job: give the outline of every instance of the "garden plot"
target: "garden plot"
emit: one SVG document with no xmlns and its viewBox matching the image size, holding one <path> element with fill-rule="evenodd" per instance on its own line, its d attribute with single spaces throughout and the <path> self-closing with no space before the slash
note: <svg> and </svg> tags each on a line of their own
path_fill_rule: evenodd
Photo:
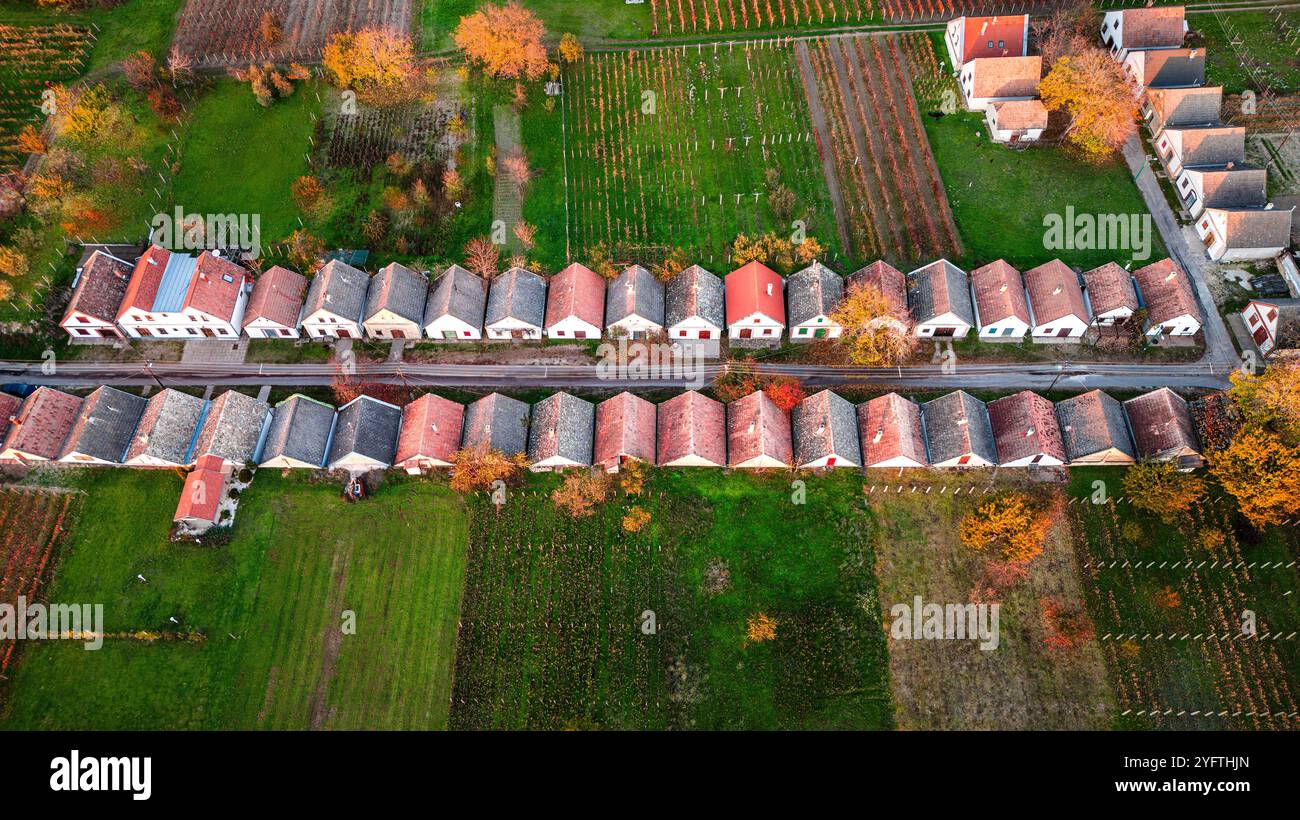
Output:
<svg viewBox="0 0 1300 820">
<path fill-rule="evenodd" d="M 361 106 L 355 114 L 336 113 L 330 127 L 327 157 L 330 166 L 369 169 L 385 162 L 390 157 L 396 155 L 413 164 L 429 161 L 446 162 L 453 154 L 458 141 L 448 130 L 449 123 L 463 114 L 457 102 L 440 101 L 431 106 L 406 106 L 389 109 L 378 109 Z"/>
<path fill-rule="evenodd" d="M 94 39 L 93 30 L 84 26 L 60 24 L 45 26 L 22 26 L 0 25 L 0 173 L 9 170 L 23 159 L 17 144 L 18 133 L 28 124 L 39 124 L 41 117 L 42 94 L 49 85 L 70 81 L 81 74 Z"/>
</svg>

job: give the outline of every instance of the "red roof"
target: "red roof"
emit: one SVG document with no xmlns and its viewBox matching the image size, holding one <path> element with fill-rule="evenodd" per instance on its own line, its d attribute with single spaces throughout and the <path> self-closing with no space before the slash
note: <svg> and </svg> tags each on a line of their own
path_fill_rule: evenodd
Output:
<svg viewBox="0 0 1300 820">
<path fill-rule="evenodd" d="M 919 406 L 896 393 L 890 393 L 870 400 L 859 406 L 858 411 L 860 440 L 864 458 L 863 464 L 867 467 L 897 458 L 908 458 L 922 465 L 927 464 L 928 460 L 922 427 L 921 411 Z"/>
<path fill-rule="evenodd" d="M 658 423 L 658 463 L 662 466 L 688 456 L 696 456 L 720 466 L 726 465 L 726 426 L 724 405 L 693 390 L 689 390 L 661 404 L 657 409 Z"/>
<path fill-rule="evenodd" d="M 1026 52 L 1025 33 L 1027 29 L 1028 15 L 1008 15 L 988 17 L 964 17 L 963 52 L 960 56 L 963 63 L 975 58 L 992 57 L 1024 56 Z"/>
<path fill-rule="evenodd" d="M 1062 462 L 1068 461 L 1052 401 L 1029 391 L 1023 391 L 988 403 L 987 407 L 1000 462 L 1007 463 L 1041 454 L 1051 456 Z"/>
<path fill-rule="evenodd" d="M 1053 260 L 1025 272 L 1024 279 L 1033 311 L 1035 322 L 1039 327 L 1073 314 L 1086 324 L 1090 318 L 1078 280 L 1077 274 L 1060 260 Z"/>
<path fill-rule="evenodd" d="M 1094 315 L 1102 315 L 1121 308 L 1127 308 L 1131 311 L 1138 310 L 1138 302 L 1129 272 L 1114 262 L 1108 262 L 1083 274 Z"/>
<path fill-rule="evenodd" d="M 464 412 L 464 408 L 461 404 L 430 393 L 406 405 L 403 409 L 395 462 L 398 467 L 410 459 L 426 458 L 450 463 L 451 457 L 459 448 Z"/>
<path fill-rule="evenodd" d="M 198 461 L 195 469 L 187 475 L 173 521 L 180 521 L 188 519 L 200 520 L 215 523 L 225 484 L 225 476 L 222 471 L 223 461 L 218 455 L 203 455 Z"/>
<path fill-rule="evenodd" d="M 114 322 L 130 281 L 133 268 L 130 264 L 114 257 L 102 250 L 96 250 L 83 267 L 77 287 L 67 307 L 61 324 L 67 324 L 74 313 L 79 313 L 109 323 Z"/>
<path fill-rule="evenodd" d="M 1186 314 L 1199 319 L 1200 314 L 1190 280 L 1177 264 L 1167 258 L 1141 268 L 1134 272 L 1134 277 L 1140 290 L 1147 313 L 1147 321 L 1153 325 L 1158 325 Z"/>
<path fill-rule="evenodd" d="M 602 277 L 580 263 L 573 263 L 551 278 L 549 283 L 544 326 L 549 328 L 569 317 L 575 317 L 597 328 L 603 328 L 606 283 Z"/>
<path fill-rule="evenodd" d="M 35 456 L 56 460 L 62 452 L 62 446 L 77 421 L 83 402 L 82 398 L 41 386 L 27 398 L 20 409 L 6 439 L 4 449 L 12 449 Z"/>
<path fill-rule="evenodd" d="M 256 281 L 248 303 L 243 321 L 246 325 L 257 319 L 264 319 L 291 328 L 296 327 L 306 291 L 307 281 L 302 275 L 277 265 L 264 272 Z"/>
<path fill-rule="evenodd" d="M 756 313 L 760 313 L 784 326 L 785 322 L 784 296 L 781 277 L 761 262 L 752 261 L 727 275 L 725 279 L 726 309 L 726 320 L 728 325 L 739 322 Z"/>
<path fill-rule="evenodd" d="M 228 322 L 232 321 L 236 305 L 247 274 L 243 267 L 205 251 L 199 256 L 182 308 L 194 308 L 208 315 Z"/>
<path fill-rule="evenodd" d="M 654 465 L 656 456 L 656 405 L 628 392 L 623 392 L 597 405 L 595 419 L 594 463 L 609 468 L 616 466 L 624 457 L 631 457 Z"/>
<path fill-rule="evenodd" d="M 767 456 L 788 465 L 793 464 L 793 450 L 790 417 L 783 411 L 762 391 L 757 391 L 727 405 L 727 435 L 729 466 L 734 467 L 761 456 Z"/>
<path fill-rule="evenodd" d="M 902 272 L 883 261 L 877 261 L 849 275 L 847 284 L 849 290 L 866 285 L 871 285 L 880 291 L 897 318 L 906 319 L 908 315 L 908 308 L 906 290 L 906 277 Z"/>
<path fill-rule="evenodd" d="M 0 393 L 0 443 L 2 443 L 9 426 L 9 419 L 17 414 L 23 403 L 22 399 L 7 393 Z"/>
<path fill-rule="evenodd" d="M 1003 260 L 998 260 L 971 272 L 975 304 L 978 310 L 981 325 L 990 325 L 1012 317 L 1018 318 L 1027 325 L 1032 324 L 1020 272 Z"/>
<path fill-rule="evenodd" d="M 1128 50 L 1175 47 L 1182 45 L 1184 38 L 1184 6 L 1170 6 L 1121 10 L 1121 36 L 1124 48 Z"/>
<path fill-rule="evenodd" d="M 171 255 L 170 251 L 152 244 L 137 261 L 125 294 L 117 313 L 117 319 L 122 318 L 130 308 L 136 308 L 147 312 L 152 308 L 165 270 Z"/>
<path fill-rule="evenodd" d="M 1147 458 L 1158 457 L 1185 449 L 1197 453 L 1199 448 L 1186 401 L 1168 388 L 1162 388 L 1124 402 L 1124 407 L 1139 457 Z"/>
</svg>

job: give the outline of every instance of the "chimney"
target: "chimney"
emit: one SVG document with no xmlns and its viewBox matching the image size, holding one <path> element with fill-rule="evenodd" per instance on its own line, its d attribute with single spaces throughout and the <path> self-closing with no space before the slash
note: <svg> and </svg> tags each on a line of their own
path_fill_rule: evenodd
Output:
<svg viewBox="0 0 1300 820">
<path fill-rule="evenodd" d="M 1235 163 L 1231 161 L 1229 161 L 1226 165 L 1226 170 L 1233 170 Z"/>
<path fill-rule="evenodd" d="M 884 429 L 883 427 L 877 430 L 872 440 L 873 444 L 879 443 L 883 436 Z"/>
<path fill-rule="evenodd" d="M 1052 295 L 1059 295 L 1064 291 L 1060 285 L 1057 285 L 1052 292 Z"/>
<path fill-rule="evenodd" d="M 769 282 L 766 286 L 766 296 L 773 296 L 773 284 Z"/>
<path fill-rule="evenodd" d="M 999 291 L 999 293 L 1004 293 L 1008 290 L 1008 286 L 1004 283 L 1000 286 Z"/>
</svg>

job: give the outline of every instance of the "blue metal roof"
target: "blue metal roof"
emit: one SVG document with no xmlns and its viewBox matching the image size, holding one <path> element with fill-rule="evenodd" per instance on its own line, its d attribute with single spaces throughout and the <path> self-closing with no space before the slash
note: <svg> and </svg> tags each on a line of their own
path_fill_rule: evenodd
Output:
<svg viewBox="0 0 1300 820">
<path fill-rule="evenodd" d="M 195 269 L 197 257 L 173 252 L 168 259 L 152 308 L 150 312 L 178 312 L 181 308 Z"/>
</svg>

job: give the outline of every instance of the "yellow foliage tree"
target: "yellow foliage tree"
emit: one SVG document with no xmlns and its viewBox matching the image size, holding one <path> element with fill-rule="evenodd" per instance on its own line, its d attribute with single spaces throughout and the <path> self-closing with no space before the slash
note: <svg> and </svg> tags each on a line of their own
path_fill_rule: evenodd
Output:
<svg viewBox="0 0 1300 820">
<path fill-rule="evenodd" d="M 852 288 L 831 315 L 830 320 L 844 329 L 837 341 L 853 364 L 868 367 L 881 367 L 894 366 L 905 360 L 914 348 L 915 340 L 908 331 L 909 319 L 907 310 L 893 307 L 878 287 L 868 284 Z"/>
<path fill-rule="evenodd" d="M 629 508 L 622 520 L 622 527 L 625 532 L 632 533 L 640 532 L 649 521 L 651 517 L 649 512 L 640 506 L 634 506 Z"/>
<path fill-rule="evenodd" d="M 1135 507 L 1157 515 L 1167 523 L 1171 523 L 1203 498 L 1205 494 L 1204 480 L 1192 474 L 1180 472 L 1171 462 L 1143 461 L 1128 468 L 1123 478 L 1124 493 Z"/>
<path fill-rule="evenodd" d="M 504 5 L 485 5 L 473 14 L 462 17 L 453 37 L 455 44 L 471 62 L 479 65 L 491 76 L 507 79 L 539 79 L 546 74 L 548 67 L 547 53 L 542 41 L 546 31 L 539 17 L 516 2 L 510 2 Z"/>
<path fill-rule="evenodd" d="M 497 450 L 483 447 L 461 449 L 452 455 L 449 484 L 450 488 L 458 492 L 472 492 L 491 489 L 496 481 L 509 481 L 515 478 L 528 466 L 527 458 L 522 452 L 509 456 Z"/>
<path fill-rule="evenodd" d="M 759 612 L 747 619 L 747 637 L 749 643 L 760 643 L 775 640 L 778 622 L 763 612 Z"/>
<path fill-rule="evenodd" d="M 589 470 L 568 473 L 561 486 L 552 492 L 552 499 L 556 505 L 567 512 L 574 518 L 584 517 L 593 514 L 595 505 L 605 501 L 609 494 L 611 481 L 608 475 L 602 471 Z"/>
<path fill-rule="evenodd" d="M 332 36 L 324 49 L 322 60 L 337 87 L 354 89 L 369 102 L 380 105 L 407 102 L 419 91 L 418 84 L 419 71 L 411 40 L 405 35 L 385 29 L 364 29 L 357 32 L 341 32 Z"/>
<path fill-rule="evenodd" d="M 1294 362 L 1286 363 L 1281 362 L 1270 365 L 1259 375 L 1239 370 L 1229 375 L 1233 385 L 1228 394 L 1240 410 L 1246 426 L 1260 427 L 1274 431 L 1292 443 L 1300 443 L 1300 363 Z"/>
<path fill-rule="evenodd" d="M 584 55 L 584 49 L 578 38 L 573 33 L 566 33 L 562 35 L 559 45 L 559 53 L 564 62 L 571 64 L 581 61 Z"/>
<path fill-rule="evenodd" d="M 1261 428 L 1247 428 L 1239 433 L 1227 449 L 1208 454 L 1209 469 L 1226 491 L 1236 498 L 1243 516 L 1256 528 L 1279 524 L 1300 509 L 1300 446 L 1289 445 L 1277 434 Z"/>
<path fill-rule="evenodd" d="M 1051 111 L 1062 111 L 1070 116 L 1070 124 L 1065 133 L 1065 140 L 1078 149 L 1088 161 L 1100 162 L 1117 150 L 1136 132 L 1137 99 L 1120 65 L 1101 49 L 1091 48 L 1081 53 L 1067 55 L 1056 60 L 1048 74 L 1040 81 L 1039 92 L 1044 105 Z"/>
<path fill-rule="evenodd" d="M 1011 493 L 982 504 L 963 519 L 959 527 L 959 536 L 963 544 L 977 551 L 996 550 L 1004 561 L 1013 564 L 1027 563 L 1042 552 L 1046 535 L 1051 525 L 1051 516 L 1034 509 L 1023 494 Z"/>
</svg>

